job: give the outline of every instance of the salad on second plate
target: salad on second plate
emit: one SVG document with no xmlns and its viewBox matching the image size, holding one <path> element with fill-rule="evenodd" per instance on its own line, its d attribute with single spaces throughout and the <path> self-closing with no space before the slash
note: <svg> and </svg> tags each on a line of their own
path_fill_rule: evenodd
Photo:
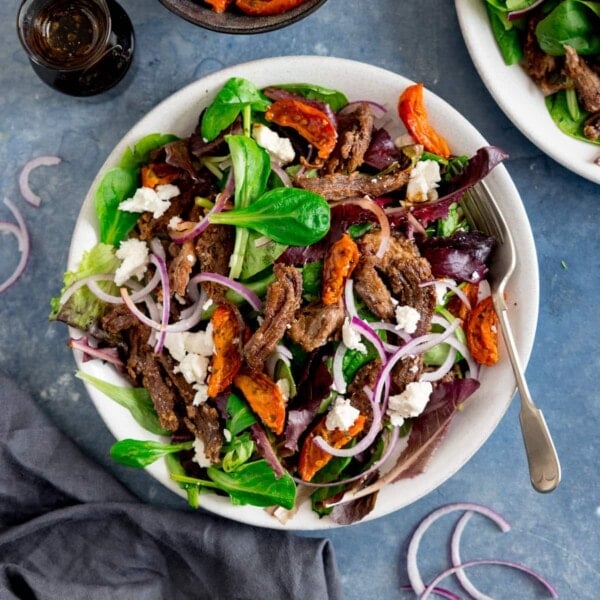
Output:
<svg viewBox="0 0 600 600">
<path fill-rule="evenodd" d="M 197 128 L 184 138 L 158 133 L 143 138 L 104 174 L 95 195 L 99 242 L 84 253 L 76 271 L 66 273 L 61 294 L 53 299 L 51 318 L 69 323 L 83 333 L 69 342 L 86 359 L 108 362 L 132 383 L 123 388 L 80 372 L 80 376 L 129 410 L 137 422 L 160 439 L 116 441 L 110 455 L 122 464 L 142 468 L 159 459 L 166 459 L 171 478 L 186 491 L 190 505 L 199 507 L 204 491 L 228 496 L 232 503 L 266 507 L 282 520 L 307 501 L 318 514 L 343 524 L 358 521 L 372 510 L 381 487 L 422 473 L 466 400 L 479 386 L 479 370 L 498 361 L 497 323 L 485 277 L 495 240 L 469 228 L 459 205 L 464 193 L 507 156 L 496 147 L 483 147 L 473 156 L 456 155 L 429 122 L 421 83 L 400 90 L 396 115 L 369 99 L 350 100 L 340 91 L 306 83 L 273 85 L 260 90 L 249 80 L 232 77 L 200 115 Z M 406 132 L 393 138 L 392 128 Z"/>
<path fill-rule="evenodd" d="M 600 2 L 583 0 L 484 0 L 492 29 L 506 65 L 520 65 L 545 95 L 545 104 L 554 122 L 566 135 L 600 146 Z"/>
</svg>

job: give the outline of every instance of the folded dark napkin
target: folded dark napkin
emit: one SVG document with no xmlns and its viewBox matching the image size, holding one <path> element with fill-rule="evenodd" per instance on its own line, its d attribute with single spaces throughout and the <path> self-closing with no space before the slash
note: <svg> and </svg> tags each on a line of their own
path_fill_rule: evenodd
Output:
<svg viewBox="0 0 600 600">
<path fill-rule="evenodd" d="M 209 514 L 168 509 L 142 504 L 108 473 L 88 458 L 46 418 L 31 398 L 7 378 L 0 375 L 0 598 L 69 600 L 224 599 L 342 599 L 341 585 L 332 546 L 329 540 L 302 537 L 286 532 L 256 528 L 225 520 Z"/>
</svg>

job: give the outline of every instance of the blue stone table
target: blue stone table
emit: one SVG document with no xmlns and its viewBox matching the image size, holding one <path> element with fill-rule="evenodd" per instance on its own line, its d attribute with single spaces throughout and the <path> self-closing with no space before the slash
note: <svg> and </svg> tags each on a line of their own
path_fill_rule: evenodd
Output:
<svg viewBox="0 0 600 600">
<path fill-rule="evenodd" d="M 48 299 L 59 290 L 72 230 L 81 204 L 94 176 L 117 141 L 146 112 L 179 88 L 224 66 L 270 56 L 309 54 L 338 56 L 371 63 L 422 82 L 464 114 L 488 140 L 511 154 L 507 167 L 523 199 L 536 240 L 540 272 L 540 314 L 535 344 L 527 372 L 530 386 L 550 425 L 562 463 L 564 481 L 552 495 L 538 495 L 530 486 L 518 422 L 517 397 L 491 438 L 466 466 L 433 493 L 397 513 L 355 526 L 304 535 L 324 535 L 333 541 L 347 599 L 413 597 L 400 587 L 407 582 L 405 559 L 408 540 L 418 522 L 433 509 L 450 502 L 469 501 L 490 505 L 511 521 L 512 531 L 503 535 L 483 519 L 471 523 L 465 536 L 464 558 L 505 558 L 524 562 L 552 580 L 562 599 L 593 600 L 600 596 L 600 395 L 597 376 L 600 372 L 599 259 L 600 187 L 569 172 L 537 149 L 504 116 L 479 79 L 462 40 L 452 2 L 448 0 L 329 0 L 319 11 L 285 30 L 253 36 L 232 36 L 206 31 L 176 17 L 157 1 L 121 0 L 135 27 L 137 43 L 134 64 L 123 82 L 104 95 L 81 99 L 64 96 L 44 85 L 33 73 L 20 46 L 14 28 L 18 0 L 3 0 L 0 6 L 0 196 L 18 201 L 30 228 L 32 257 L 21 280 L 0 297 L 0 369 L 27 389 L 57 424 L 89 454 L 113 472 L 145 501 L 184 509 L 186 504 L 145 474 L 113 465 L 107 454 L 113 439 L 98 416 L 80 381 L 74 377 L 75 367 L 64 326 L 48 322 Z M 482 566 L 470 572 L 473 580 L 494 599 L 548 598 L 540 586 L 526 576 L 506 569 Z M 43 203 L 37 210 L 19 198 L 18 173 L 28 159 L 41 154 L 58 154 L 64 162 L 43 172 Z M 448 564 L 447 539 L 453 520 L 439 522 L 426 536 L 419 557 L 424 574 L 431 577 Z M 2 280 L 16 262 L 13 236 L 0 236 L 0 272 Z M 13 219 L 5 206 L 0 203 L 0 219 Z"/>
</svg>

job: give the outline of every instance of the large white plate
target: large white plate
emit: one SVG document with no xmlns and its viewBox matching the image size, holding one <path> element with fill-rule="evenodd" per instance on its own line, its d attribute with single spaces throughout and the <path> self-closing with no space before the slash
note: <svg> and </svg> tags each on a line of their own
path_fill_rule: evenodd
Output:
<svg viewBox="0 0 600 600">
<path fill-rule="evenodd" d="M 462 34 L 469 53 L 478 72 L 488 90 L 505 114 L 522 133 L 543 152 L 571 171 L 596 183 L 600 183 L 600 167 L 593 162 L 600 156 L 600 146 L 577 140 L 561 132 L 551 118 L 545 106 L 543 94 L 519 65 L 506 66 L 493 36 L 483 0 L 455 0 L 455 5 Z"/>
<path fill-rule="evenodd" d="M 97 237 L 93 201 L 94 191 L 104 171 L 117 164 L 125 148 L 147 134 L 155 132 L 172 133 L 182 136 L 189 134 L 197 123 L 199 112 L 213 97 L 222 84 L 232 76 L 245 77 L 259 86 L 287 82 L 310 82 L 344 90 L 350 99 L 374 99 L 389 107 L 394 113 L 399 94 L 411 81 L 397 74 L 358 62 L 324 57 L 283 57 L 253 62 L 226 69 L 189 85 L 162 102 L 135 125 L 123 138 L 109 156 L 88 192 L 75 227 L 68 263 L 69 270 L 75 268 L 84 250 L 96 243 Z M 375 509 L 367 518 L 376 518 L 406 506 L 433 490 L 451 476 L 472 457 L 493 431 L 506 410 L 515 391 L 515 380 L 505 355 L 499 365 L 483 372 L 481 389 L 455 418 L 446 437 L 425 473 L 411 480 L 397 483 L 380 492 Z M 538 310 L 538 273 L 535 247 L 529 223 L 519 195 L 503 165 L 494 170 L 487 179 L 490 189 L 501 203 L 519 251 L 518 265 L 508 291 L 511 299 L 511 319 L 523 363 L 527 363 L 534 339 Z M 284 526 L 260 508 L 232 506 L 227 499 L 204 493 L 201 498 L 203 508 L 231 519 L 264 527 L 296 529 L 325 529 L 337 526 L 327 518 L 319 519 L 306 505 Z M 465 118 L 434 94 L 426 91 L 426 102 L 432 122 L 450 142 L 455 152 L 471 154 L 488 143 Z M 133 420 L 128 412 L 89 385 L 90 396 L 106 424 L 117 439 L 129 438 L 148 439 L 152 437 Z M 115 383 L 124 383 L 111 368 L 97 361 L 82 362 L 76 353 L 79 368 Z M 148 468 L 149 473 L 168 488 L 181 495 L 182 491 L 170 481 L 165 466 L 160 461 Z"/>
</svg>

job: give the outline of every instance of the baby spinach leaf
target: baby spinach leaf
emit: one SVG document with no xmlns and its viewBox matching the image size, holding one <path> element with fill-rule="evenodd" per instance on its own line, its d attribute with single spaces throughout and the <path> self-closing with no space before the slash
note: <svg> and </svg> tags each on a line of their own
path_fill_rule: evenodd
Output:
<svg viewBox="0 0 600 600">
<path fill-rule="evenodd" d="M 267 239 L 259 233 L 252 231 L 248 231 L 247 242 L 240 277 L 242 280 L 250 278 L 259 273 L 269 266 L 274 264 L 275 260 L 285 251 L 288 246 Z"/>
<path fill-rule="evenodd" d="M 176 136 L 171 134 L 165 134 L 153 133 L 141 138 L 132 148 L 128 147 L 125 151 L 119 163 L 119 167 L 126 169 L 136 169 L 149 162 L 151 152 L 173 141 L 180 139 Z"/>
<path fill-rule="evenodd" d="M 185 471 L 178 457 L 174 453 L 170 453 L 165 456 L 165 461 L 169 474 L 172 475 L 186 476 Z M 199 508 L 199 486 L 181 482 L 177 484 L 186 492 L 189 506 L 195 509 Z"/>
<path fill-rule="evenodd" d="M 329 231 L 330 221 L 330 208 L 326 200 L 319 195 L 309 191 L 296 188 L 276 188 L 267 192 L 250 205 L 244 208 L 213 214 L 209 218 L 211 223 L 227 224 L 252 229 L 277 242 L 295 246 L 307 246 L 320 240 Z"/>
<path fill-rule="evenodd" d="M 562 90 L 545 98 L 545 104 L 553 120 L 561 131 L 574 138 L 590 143 L 600 145 L 600 140 L 593 141 L 583 135 L 583 126 L 586 119 L 590 114 L 581 108 L 577 119 L 573 119 L 573 112 L 570 108 L 566 91 Z"/>
<path fill-rule="evenodd" d="M 225 84 L 203 114 L 201 122 L 201 136 L 208 141 L 212 141 L 233 122 L 245 107 L 249 107 L 254 111 L 265 112 L 270 103 L 252 82 L 242 78 L 231 78 Z"/>
<path fill-rule="evenodd" d="M 271 87 L 287 90 L 292 93 L 300 95 L 310 100 L 314 100 L 327 103 L 335 113 L 348 104 L 348 98 L 340 91 L 323 87 L 316 84 L 296 83 L 294 84 L 279 84 Z"/>
<path fill-rule="evenodd" d="M 161 427 L 151 397 L 145 388 L 137 388 L 114 385 L 81 371 L 77 371 L 76 376 L 81 379 L 88 382 L 111 399 L 130 411 L 131 414 L 138 424 L 147 430 L 158 435 L 169 435 L 171 432 Z"/>
<path fill-rule="evenodd" d="M 226 428 L 234 437 L 252 425 L 257 422 L 256 418 L 245 401 L 235 394 L 230 394 L 226 404 L 226 411 L 230 416 L 226 423 Z"/>
<path fill-rule="evenodd" d="M 136 468 L 144 468 L 164 456 L 184 450 L 191 450 L 193 446 L 193 441 L 188 441 L 177 444 L 165 444 L 149 440 L 124 439 L 116 442 L 111 448 L 110 452 L 111 458 L 123 465 Z"/>
<path fill-rule="evenodd" d="M 228 473 L 236 470 L 239 468 L 250 459 L 255 449 L 255 444 L 250 437 L 250 433 L 246 433 L 237 437 L 223 447 L 224 455 L 222 459 L 222 469 Z"/>
<path fill-rule="evenodd" d="M 519 31 L 506 18 L 503 13 L 486 3 L 486 6 L 492 31 L 506 65 L 518 64 L 523 56 L 522 44 Z"/>
<path fill-rule="evenodd" d="M 117 246 L 129 233 L 137 222 L 140 214 L 122 211 L 117 208 L 121 202 L 133 196 L 138 186 L 138 174 L 136 169 L 127 169 L 120 167 L 114 167 L 105 173 L 95 193 L 95 208 L 99 223 L 100 242 Z"/>
</svg>

